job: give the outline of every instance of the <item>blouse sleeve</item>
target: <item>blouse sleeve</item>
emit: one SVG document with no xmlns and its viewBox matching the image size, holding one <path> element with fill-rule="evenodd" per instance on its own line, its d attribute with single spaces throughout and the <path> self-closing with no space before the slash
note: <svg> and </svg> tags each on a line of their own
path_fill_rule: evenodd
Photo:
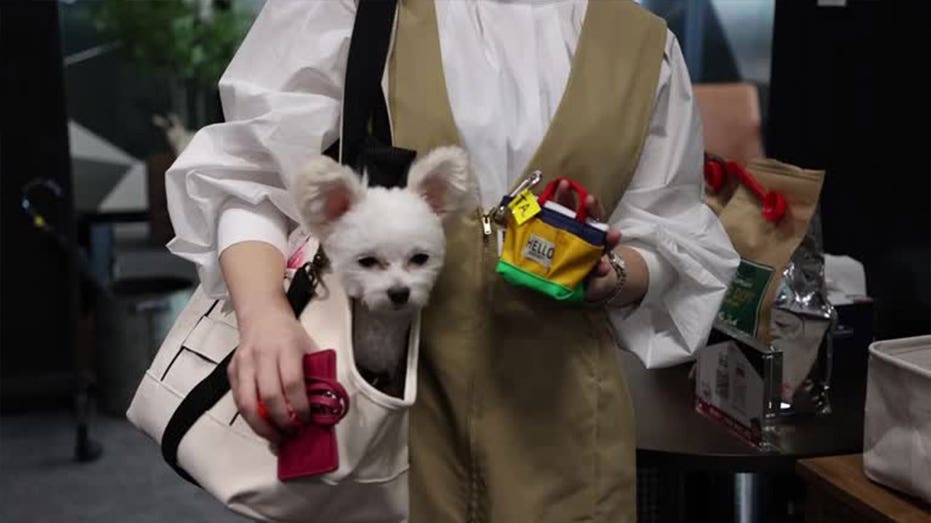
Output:
<svg viewBox="0 0 931 523">
<path fill-rule="evenodd" d="M 694 100 L 689 77 L 678 43 L 669 32 L 652 119 L 639 164 L 629 187 L 609 219 L 622 232 L 622 242 L 638 250 L 645 260 L 649 273 L 649 283 L 646 295 L 639 305 L 608 310 L 621 346 L 635 353 L 647 368 L 670 366 L 687 361 L 705 343 L 726 290 L 739 262 L 739 258 L 718 219 L 703 200 L 703 143 L 700 117 Z"/>
<path fill-rule="evenodd" d="M 300 220 L 288 192 L 289 182 L 304 162 L 338 140 L 344 72 L 356 7 L 353 0 L 270 0 L 265 4 L 218 84 L 225 122 L 201 128 L 166 174 L 166 194 L 175 236 L 168 245 L 169 252 L 195 263 L 204 291 L 212 297 L 222 298 L 228 293 L 219 266 L 219 255 L 228 245 L 247 240 L 265 241 L 287 254 L 287 234 Z"/>
</svg>

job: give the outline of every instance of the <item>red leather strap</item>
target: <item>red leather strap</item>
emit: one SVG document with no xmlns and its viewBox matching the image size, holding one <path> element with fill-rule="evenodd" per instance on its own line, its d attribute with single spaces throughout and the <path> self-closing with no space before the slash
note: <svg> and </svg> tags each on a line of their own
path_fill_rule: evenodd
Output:
<svg viewBox="0 0 931 523">
<path fill-rule="evenodd" d="M 575 218 L 576 220 L 584 223 L 588 217 L 588 210 L 585 204 L 588 196 L 588 192 L 582 185 L 575 181 L 568 178 L 556 178 L 547 184 L 540 196 L 538 198 L 538 203 L 542 206 L 546 201 L 550 201 L 554 197 L 559 184 L 562 180 L 568 182 L 570 190 L 576 193 L 578 201 L 578 206 Z"/>
</svg>

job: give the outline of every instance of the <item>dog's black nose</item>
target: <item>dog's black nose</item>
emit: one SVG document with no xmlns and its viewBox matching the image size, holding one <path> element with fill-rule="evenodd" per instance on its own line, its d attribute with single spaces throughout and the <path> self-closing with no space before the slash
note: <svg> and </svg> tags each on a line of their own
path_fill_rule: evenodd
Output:
<svg viewBox="0 0 931 523">
<path fill-rule="evenodd" d="M 410 293 L 410 289 L 406 287 L 396 287 L 388 290 L 387 293 L 390 299 L 394 304 L 399 305 L 403 305 L 407 303 L 409 299 Z"/>
</svg>

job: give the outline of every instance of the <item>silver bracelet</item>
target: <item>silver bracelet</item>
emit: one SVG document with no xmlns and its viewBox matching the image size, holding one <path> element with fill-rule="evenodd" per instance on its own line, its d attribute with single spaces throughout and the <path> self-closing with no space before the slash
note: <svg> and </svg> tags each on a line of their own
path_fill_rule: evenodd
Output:
<svg viewBox="0 0 931 523">
<path fill-rule="evenodd" d="M 617 281 L 615 286 L 607 296 L 597 301 L 589 302 L 590 305 L 597 306 L 605 306 L 611 304 L 621 293 L 625 286 L 627 278 L 627 268 L 625 260 L 612 250 L 606 253 L 609 262 L 617 277 Z"/>
</svg>

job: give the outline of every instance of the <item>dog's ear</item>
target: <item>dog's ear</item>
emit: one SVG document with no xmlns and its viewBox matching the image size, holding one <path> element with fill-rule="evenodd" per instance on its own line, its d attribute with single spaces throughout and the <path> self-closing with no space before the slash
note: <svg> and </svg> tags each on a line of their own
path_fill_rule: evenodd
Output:
<svg viewBox="0 0 931 523">
<path fill-rule="evenodd" d="M 432 150 L 425 156 L 415 161 L 409 170 L 407 188 L 427 201 L 436 214 L 445 219 L 464 210 L 476 203 L 474 181 L 469 160 L 464 150 L 455 146 L 444 146 Z"/>
<path fill-rule="evenodd" d="M 331 233 L 333 223 L 364 198 L 365 190 L 358 176 L 349 168 L 339 164 L 326 156 L 322 155 L 312 159 L 295 181 L 293 189 L 296 203 L 308 232 L 322 240 Z"/>
</svg>

